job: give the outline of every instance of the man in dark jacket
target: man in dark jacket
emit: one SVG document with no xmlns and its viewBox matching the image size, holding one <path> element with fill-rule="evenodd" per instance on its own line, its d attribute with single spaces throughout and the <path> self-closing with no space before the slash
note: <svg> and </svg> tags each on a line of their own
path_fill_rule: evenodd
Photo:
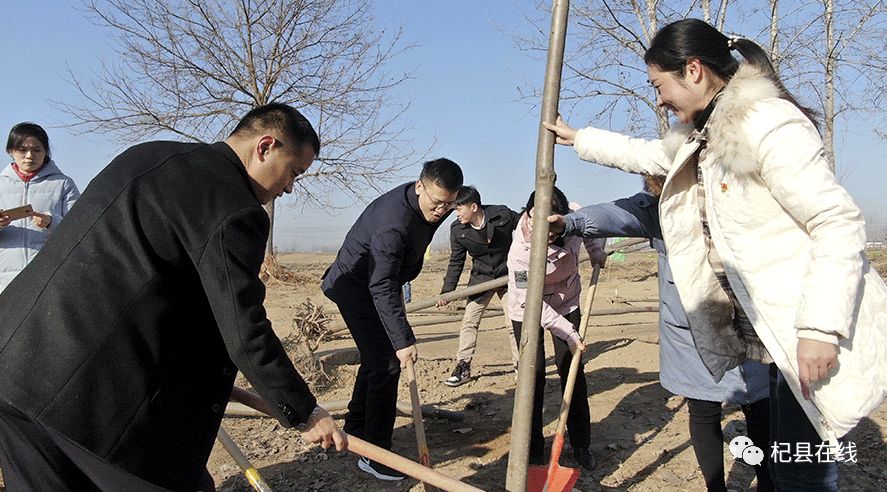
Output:
<svg viewBox="0 0 887 492">
<path fill-rule="evenodd" d="M 451 254 L 441 293 L 454 291 L 463 270 L 467 251 L 473 260 L 468 285 L 475 285 L 507 275 L 506 259 L 512 240 L 512 233 L 520 219 L 520 214 L 503 205 L 481 205 L 481 196 L 473 186 L 464 186 L 460 191 L 455 202 L 457 220 L 452 223 L 450 232 Z M 455 368 L 449 378 L 444 381 L 446 385 L 455 387 L 470 381 L 470 365 L 476 348 L 478 327 L 484 312 L 494 295 L 498 295 L 504 311 L 505 327 L 510 333 L 509 337 L 512 353 L 512 363 L 516 366 L 519 356 L 507 310 L 506 287 L 501 288 L 470 296 L 466 306 L 461 328 Z M 445 305 L 447 301 L 438 301 L 438 307 Z"/>
<path fill-rule="evenodd" d="M 344 449 L 348 442 L 294 368 L 271 327 L 263 307 L 265 289 L 258 277 L 270 224 L 262 205 L 292 189 L 294 179 L 308 168 L 319 151 L 319 139 L 308 121 L 295 108 L 275 103 L 249 112 L 226 141 L 213 144 L 154 142 L 134 146 L 115 158 L 92 182 L 31 264 L 14 280 L 0 298 L 0 448 L 7 488 L 18 490 L 192 490 L 213 486 L 205 468 L 238 368 L 273 409 L 282 426 L 303 428 L 307 439 Z"/>
<path fill-rule="evenodd" d="M 418 355 L 415 336 L 407 320 L 401 290 L 403 284 L 416 278 L 421 270 L 425 252 L 442 220 L 450 214 L 453 201 L 463 181 L 462 171 L 457 164 L 445 158 L 425 162 L 418 181 L 398 186 L 370 203 L 347 234 L 334 262 L 326 272 L 322 285 L 325 295 L 336 303 L 361 355 L 361 361 L 344 425 L 345 432 L 390 450 L 396 411 L 396 400 L 400 373 L 409 360 L 415 361 Z M 360 469 L 382 480 L 400 480 L 404 475 L 379 463 L 362 458 L 357 462 Z"/>
</svg>

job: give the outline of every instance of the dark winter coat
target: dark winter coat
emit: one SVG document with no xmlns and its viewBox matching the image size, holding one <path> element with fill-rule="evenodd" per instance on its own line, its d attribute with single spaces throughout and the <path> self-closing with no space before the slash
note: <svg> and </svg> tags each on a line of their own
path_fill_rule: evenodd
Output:
<svg viewBox="0 0 887 492">
<path fill-rule="evenodd" d="M 304 422 L 317 403 L 275 336 L 263 307 L 265 289 L 258 277 L 270 221 L 254 194 L 242 162 L 226 143 L 194 144 L 155 142 L 134 146 L 116 158 L 92 182 L 34 260 L 0 296 L 0 397 L 39 423 L 57 431 L 106 460 L 146 480 L 171 489 L 194 489 L 206 465 L 238 367 L 275 410 L 276 416 L 286 427 Z"/>
<path fill-rule="evenodd" d="M 401 290 L 403 284 L 416 278 L 422 269 L 425 252 L 439 226 L 451 212 L 435 223 L 428 223 L 420 210 L 414 182 L 409 182 L 393 189 L 370 203 L 347 234 L 334 262 L 325 273 L 322 288 L 326 296 L 338 304 L 347 304 L 351 309 L 377 312 L 395 350 L 399 350 L 415 343 L 415 336 L 407 320 Z"/>
<path fill-rule="evenodd" d="M 473 285 L 498 278 L 507 275 L 508 271 L 506 263 L 508 253 L 512 240 L 512 233 L 520 218 L 520 214 L 503 205 L 484 205 L 483 209 L 485 218 L 485 227 L 479 231 L 468 224 L 462 224 L 457 220 L 452 223 L 450 232 L 451 254 L 447 271 L 441 293 L 451 292 L 455 289 L 463 269 L 467 252 L 473 260 L 468 285 Z M 476 298 L 484 294 L 479 294 L 471 297 Z"/>
</svg>

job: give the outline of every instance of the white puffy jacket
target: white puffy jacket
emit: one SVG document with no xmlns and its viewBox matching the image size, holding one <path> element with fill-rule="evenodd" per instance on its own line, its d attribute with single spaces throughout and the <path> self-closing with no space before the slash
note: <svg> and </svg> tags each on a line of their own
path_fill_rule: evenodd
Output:
<svg viewBox="0 0 887 492">
<path fill-rule="evenodd" d="M 574 145 L 581 158 L 632 172 L 667 176 L 661 198 L 660 213 L 663 234 L 676 283 L 695 335 L 702 329 L 718 338 L 722 352 L 733 353 L 739 341 L 732 330 L 729 304 L 708 263 L 700 218 L 695 170 L 687 162 L 700 145 L 700 138 L 708 138 L 708 147 L 698 162 L 704 177 L 706 214 L 715 246 L 724 263 L 730 284 L 756 331 L 821 437 L 831 440 L 844 435 L 884 401 L 887 391 L 887 288 L 864 256 L 865 235 L 862 214 L 828 168 L 820 136 L 813 125 L 795 106 L 781 98 L 775 85 L 753 68 L 744 64 L 729 82 L 707 124 L 707 135 L 684 126 L 673 129 L 663 140 L 641 140 L 593 128 L 579 130 Z M 811 387 L 811 402 L 801 398 L 796 351 L 799 336 L 839 344 L 839 367 L 825 380 Z"/>
<path fill-rule="evenodd" d="M 0 292 L 22 271 L 46 242 L 49 235 L 81 194 L 72 179 L 62 173 L 52 160 L 38 170 L 37 174 L 27 183 L 20 179 L 11 165 L 7 165 L 0 173 L 0 211 L 30 204 L 35 212 L 52 214 L 52 221 L 49 227 L 45 229 L 38 228 L 30 217 L 13 221 L 7 226 L 0 230 Z"/>
</svg>

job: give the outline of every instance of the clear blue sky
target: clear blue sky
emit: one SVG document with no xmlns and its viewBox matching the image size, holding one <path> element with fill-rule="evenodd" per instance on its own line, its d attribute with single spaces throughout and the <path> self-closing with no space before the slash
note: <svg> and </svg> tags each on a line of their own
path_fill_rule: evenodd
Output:
<svg viewBox="0 0 887 492">
<path fill-rule="evenodd" d="M 398 95 L 413 101 L 406 118 L 412 128 L 408 136 L 419 149 L 437 140 L 430 155 L 449 157 L 462 165 L 468 183 L 476 185 L 487 203 L 503 203 L 519 209 L 533 187 L 538 118 L 538 110 L 518 97 L 517 86 L 529 81 L 541 85 L 545 64 L 521 53 L 496 26 L 525 29 L 527 25 L 515 3 L 531 11 L 533 0 L 440 1 L 408 0 L 375 0 L 377 23 L 388 30 L 403 26 L 405 39 L 419 45 L 398 58 L 394 71 L 414 71 L 415 77 L 398 90 Z M 51 106 L 49 100 L 68 100 L 79 97 L 64 79 L 68 66 L 81 78 L 99 70 L 102 60 L 112 60 L 114 55 L 105 32 L 89 23 L 78 9 L 78 0 L 4 0 L 0 5 L 0 18 L 5 19 L 0 39 L 5 55 L 5 76 L 0 82 L 0 130 L 4 134 L 18 121 L 31 120 L 48 127 L 57 164 L 83 188 L 125 144 L 106 135 L 74 136 L 62 127 L 66 117 Z M 887 224 L 884 194 L 887 189 L 887 175 L 883 163 L 887 145 L 861 129 L 857 133 L 841 135 L 836 143 L 840 163 L 852 169 L 843 182 L 869 219 Z M 328 211 L 287 207 L 285 202 L 280 204 L 275 235 L 280 250 L 336 249 L 363 206 L 359 203 L 344 210 Z M 556 155 L 557 182 L 571 200 L 584 204 L 606 201 L 633 194 L 641 187 L 638 177 L 580 162 L 571 148 L 560 148 Z M 446 227 L 442 227 L 435 243 L 446 244 Z M 575 126 L 586 123 L 579 114 L 569 117 Z M 407 170 L 410 175 L 418 173 L 418 168 Z"/>
</svg>

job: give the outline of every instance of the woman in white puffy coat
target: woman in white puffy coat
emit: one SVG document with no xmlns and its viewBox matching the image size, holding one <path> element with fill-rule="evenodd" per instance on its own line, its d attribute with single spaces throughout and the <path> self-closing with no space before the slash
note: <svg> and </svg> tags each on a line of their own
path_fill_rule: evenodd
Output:
<svg viewBox="0 0 887 492">
<path fill-rule="evenodd" d="M 68 211 L 81 194 L 72 179 L 62 173 L 52 160 L 48 136 L 43 128 L 33 123 L 25 122 L 16 125 L 11 129 L 5 150 L 14 161 L 0 172 L 0 292 L 22 271 L 42 247 L 53 229 Z M 2 211 L 30 204 L 34 211 L 28 216 L 14 221 Z"/>
<path fill-rule="evenodd" d="M 662 231 L 681 301 L 686 308 L 698 353 L 717 380 L 730 368 L 749 358 L 774 363 L 771 385 L 771 447 L 756 443 L 771 460 L 770 469 L 778 490 L 836 490 L 838 470 L 823 441 L 833 444 L 884 401 L 887 390 L 887 289 L 864 257 L 864 225 L 861 213 L 830 170 L 811 112 L 799 105 L 780 83 L 764 51 L 750 39 L 728 38 L 703 21 L 687 19 L 665 26 L 654 38 L 645 56 L 650 81 L 658 93 L 657 104 L 671 111 L 680 122 L 661 140 L 638 139 L 594 128 L 574 130 L 562 121 L 545 126 L 556 133 L 558 143 L 573 145 L 581 158 L 634 173 L 667 176 L 659 205 Z M 795 459 L 804 449 L 814 454 L 811 464 Z M 730 51 L 737 50 L 745 60 L 740 65 Z"/>
</svg>

